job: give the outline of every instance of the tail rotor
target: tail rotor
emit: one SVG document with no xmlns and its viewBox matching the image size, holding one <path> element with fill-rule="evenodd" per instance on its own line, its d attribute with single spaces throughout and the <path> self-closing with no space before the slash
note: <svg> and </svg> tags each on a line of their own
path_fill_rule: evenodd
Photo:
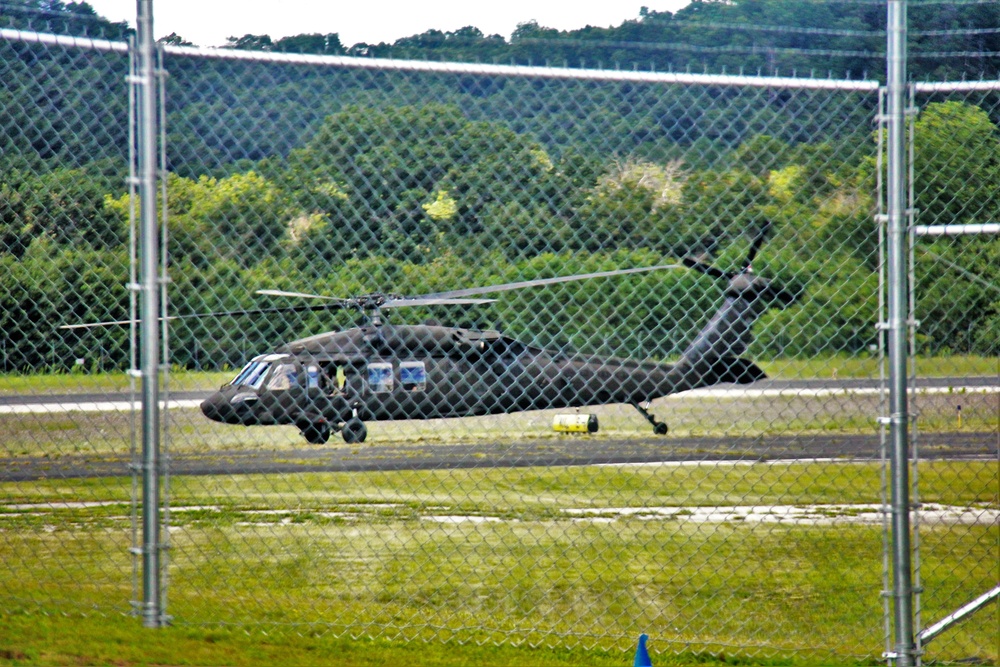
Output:
<svg viewBox="0 0 1000 667">
<path fill-rule="evenodd" d="M 727 280 L 728 284 L 728 293 L 754 299 L 760 299 L 780 303 L 782 307 L 792 304 L 798 298 L 794 294 L 772 286 L 768 280 L 754 275 L 752 265 L 765 242 L 772 226 L 772 222 L 766 221 L 754 236 L 740 272 L 726 272 L 709 263 L 706 255 L 682 258 L 682 265 L 714 278 Z"/>
</svg>

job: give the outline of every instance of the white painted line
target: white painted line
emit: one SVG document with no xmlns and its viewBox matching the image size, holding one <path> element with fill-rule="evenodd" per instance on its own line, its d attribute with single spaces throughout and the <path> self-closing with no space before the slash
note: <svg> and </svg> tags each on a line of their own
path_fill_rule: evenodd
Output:
<svg viewBox="0 0 1000 667">
<path fill-rule="evenodd" d="M 775 389 L 732 388 L 720 389 L 709 388 L 692 390 L 672 395 L 666 398 L 705 397 L 746 397 L 751 398 L 774 397 L 817 397 L 863 395 L 877 395 L 884 391 L 877 387 L 861 387 L 857 388 L 797 388 Z M 921 395 L 952 394 L 981 394 L 1000 393 L 1000 385 L 992 386 L 919 387 L 911 389 L 911 392 Z"/>
<path fill-rule="evenodd" d="M 0 415 L 15 414 L 56 414 L 74 412 L 129 412 L 133 410 L 141 411 L 141 401 L 98 401 L 93 402 L 36 403 L 17 405 L 0 405 Z M 160 402 L 161 409 L 190 409 L 199 407 L 202 400 L 171 400 Z"/>
</svg>

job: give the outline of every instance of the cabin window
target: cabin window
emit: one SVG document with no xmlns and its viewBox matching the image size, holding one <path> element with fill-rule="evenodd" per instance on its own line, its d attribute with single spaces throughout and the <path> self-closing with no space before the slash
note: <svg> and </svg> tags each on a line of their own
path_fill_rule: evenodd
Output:
<svg viewBox="0 0 1000 667">
<path fill-rule="evenodd" d="M 376 393 L 381 393 L 392 392 L 394 387 L 393 366 L 391 362 L 373 362 L 368 364 L 368 380 L 371 390 Z"/>
<path fill-rule="evenodd" d="M 278 391 L 287 390 L 294 386 L 298 383 L 298 370 L 295 364 L 287 363 L 276 366 L 267 384 L 267 388 L 271 390 Z"/>
<path fill-rule="evenodd" d="M 321 385 L 325 385 L 324 378 L 321 369 L 316 364 L 311 364 L 306 367 L 306 381 L 307 389 L 311 390 L 320 389 Z"/>
<path fill-rule="evenodd" d="M 405 361 L 400 363 L 400 380 L 401 386 L 404 391 L 415 392 L 423 392 L 426 388 L 426 371 L 424 362 L 420 361 Z"/>
</svg>

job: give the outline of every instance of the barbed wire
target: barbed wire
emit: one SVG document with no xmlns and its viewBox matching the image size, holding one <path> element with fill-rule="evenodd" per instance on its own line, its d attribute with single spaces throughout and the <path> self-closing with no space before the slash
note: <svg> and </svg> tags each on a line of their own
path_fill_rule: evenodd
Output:
<svg viewBox="0 0 1000 667">
<path fill-rule="evenodd" d="M 687 51 L 699 53 L 776 54 L 845 57 L 859 57 L 884 58 L 884 52 L 872 51 L 821 49 L 808 49 L 758 45 L 740 46 L 736 45 L 706 46 L 675 42 L 641 42 L 605 40 L 557 39 L 535 38 L 523 38 L 516 41 L 515 44 L 536 44 L 554 46 L 596 46 L 608 48 L 667 51 Z"/>
<path fill-rule="evenodd" d="M 673 21 L 669 25 L 685 28 L 692 28 L 730 30 L 737 30 L 747 32 L 770 32 L 786 34 L 820 35 L 852 37 L 872 37 L 885 38 L 886 30 L 863 30 L 818 28 L 772 25 L 758 25 L 743 23 Z M 993 28 L 979 28 L 936 30 L 909 30 L 908 35 L 917 37 L 960 36 L 971 35 L 1000 34 L 1000 27 Z"/>
<path fill-rule="evenodd" d="M 622 42 L 610 40 L 585 40 L 526 38 L 518 40 L 518 44 L 543 44 L 553 46 L 596 46 L 608 48 L 654 51 L 682 51 L 694 53 L 716 54 L 725 53 L 753 55 L 795 55 L 809 57 L 851 57 L 875 59 L 884 59 L 886 55 L 885 51 L 822 49 L 812 49 L 763 45 L 738 46 L 734 45 L 706 46 L 672 42 Z M 907 56 L 912 59 L 985 58 L 1000 57 L 999 51 L 918 51 L 910 50 Z"/>
<path fill-rule="evenodd" d="M 771 32 L 795 34 L 807 34 L 837 36 L 864 37 L 885 37 L 885 30 L 852 30 L 769 25 L 758 25 L 743 23 L 708 22 L 686 21 L 671 21 L 668 25 L 684 28 L 735 30 L 750 32 Z"/>
</svg>

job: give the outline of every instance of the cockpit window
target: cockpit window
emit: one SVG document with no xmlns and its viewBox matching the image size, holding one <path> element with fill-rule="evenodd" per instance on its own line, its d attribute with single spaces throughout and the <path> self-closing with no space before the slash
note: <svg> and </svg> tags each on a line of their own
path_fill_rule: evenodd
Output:
<svg viewBox="0 0 1000 667">
<path fill-rule="evenodd" d="M 287 390 L 298 383 L 298 370 L 295 364 L 291 363 L 284 363 L 276 366 L 267 383 L 267 388 L 271 390 L 278 391 Z"/>
<path fill-rule="evenodd" d="M 234 386 L 249 386 L 255 389 L 259 389 L 271 365 L 271 363 L 253 360 L 247 364 L 230 384 Z"/>
</svg>

